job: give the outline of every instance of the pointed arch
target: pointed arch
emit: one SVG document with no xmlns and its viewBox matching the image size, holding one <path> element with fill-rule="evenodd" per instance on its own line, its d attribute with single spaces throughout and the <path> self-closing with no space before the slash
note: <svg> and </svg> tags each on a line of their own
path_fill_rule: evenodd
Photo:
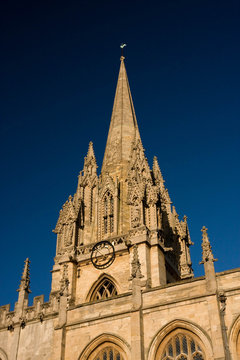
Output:
<svg viewBox="0 0 240 360">
<path fill-rule="evenodd" d="M 229 330 L 229 334 L 228 334 L 230 350 L 233 358 L 233 360 L 238 360 L 240 357 L 240 313 L 234 320 Z"/>
<path fill-rule="evenodd" d="M 109 333 L 105 333 L 100 335 L 95 338 L 84 348 L 79 357 L 78 360 L 95 360 L 99 353 L 103 352 L 104 350 L 105 349 L 110 352 L 112 348 L 112 352 L 116 354 L 116 358 L 112 360 L 118 360 L 118 358 L 121 360 L 126 360 L 130 359 L 130 347 L 128 343 L 122 338 L 114 334 Z M 119 358 L 118 356 L 119 353 Z"/>
<path fill-rule="evenodd" d="M 87 302 L 96 301 L 108 298 L 113 297 L 119 294 L 119 287 L 117 284 L 116 280 L 111 276 L 105 273 L 101 275 L 100 275 L 98 279 L 94 282 L 89 291 L 86 300 Z"/>
<path fill-rule="evenodd" d="M 172 346 L 179 346 L 175 343 L 178 341 L 183 342 L 186 337 L 187 347 L 191 346 L 191 341 L 195 342 L 195 349 L 192 353 L 199 356 L 195 359 L 201 359 L 208 360 L 212 360 L 215 358 L 213 356 L 211 340 L 207 333 L 201 328 L 198 325 L 187 320 L 180 319 L 176 319 L 161 328 L 159 332 L 156 334 L 151 343 L 148 352 L 147 360 L 161 360 L 167 358 L 171 359 L 175 359 L 177 357 L 168 357 L 169 354 L 164 355 L 164 351 L 167 345 L 172 344 Z M 184 346 L 181 342 L 181 346 Z"/>
<path fill-rule="evenodd" d="M 1 347 L 0 349 L 0 360 L 8 360 L 7 354 L 5 352 Z"/>
</svg>

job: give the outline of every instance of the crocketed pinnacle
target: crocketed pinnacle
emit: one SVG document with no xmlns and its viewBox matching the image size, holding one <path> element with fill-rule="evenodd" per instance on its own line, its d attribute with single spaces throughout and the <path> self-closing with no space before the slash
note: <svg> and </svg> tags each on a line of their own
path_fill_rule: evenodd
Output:
<svg viewBox="0 0 240 360">
<path fill-rule="evenodd" d="M 203 227 L 201 230 L 202 232 L 202 262 L 201 260 L 200 264 L 203 264 L 208 261 L 214 262 L 218 260 L 216 259 L 215 259 L 212 252 L 212 248 L 210 244 L 207 232 L 208 229 L 204 226 Z"/>
<path fill-rule="evenodd" d="M 92 141 L 90 141 L 88 149 L 88 152 L 84 159 L 84 175 L 95 175 L 97 172 L 97 165 L 95 156 L 94 152 L 93 145 Z"/>
<path fill-rule="evenodd" d="M 23 291 L 21 290 L 28 292 L 26 293 L 30 293 L 30 274 L 29 267 L 30 261 L 28 257 L 25 261 L 25 263 L 23 273 L 21 279 L 20 285 L 18 290 L 16 291 Z"/>
<path fill-rule="evenodd" d="M 158 160 L 156 156 L 154 156 L 153 161 L 153 173 L 155 182 L 157 185 L 161 185 L 162 187 L 164 186 L 164 182 L 165 182 L 162 175 L 158 162 Z"/>
<path fill-rule="evenodd" d="M 131 94 L 124 62 L 124 58 L 122 55 L 121 60 L 119 75 L 116 90 L 112 114 L 106 147 L 102 167 L 102 173 L 109 173 L 110 175 L 118 172 L 125 166 L 129 160 L 133 142 L 134 141 L 140 140 L 140 136 L 135 113 Z"/>
</svg>

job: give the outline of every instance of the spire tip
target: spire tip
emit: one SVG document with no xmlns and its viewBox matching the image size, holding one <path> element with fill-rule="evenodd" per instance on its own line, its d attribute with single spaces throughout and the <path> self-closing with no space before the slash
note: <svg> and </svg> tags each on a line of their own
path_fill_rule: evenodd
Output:
<svg viewBox="0 0 240 360">
<path fill-rule="evenodd" d="M 122 62 L 125 58 L 123 52 L 124 47 L 128 46 L 127 45 L 126 43 L 122 43 L 120 46 L 121 50 L 121 55 L 120 59 Z"/>
</svg>

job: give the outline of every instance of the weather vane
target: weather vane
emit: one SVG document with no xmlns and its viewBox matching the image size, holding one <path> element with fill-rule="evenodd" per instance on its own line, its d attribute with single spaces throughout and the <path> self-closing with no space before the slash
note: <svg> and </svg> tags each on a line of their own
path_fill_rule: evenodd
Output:
<svg viewBox="0 0 240 360">
<path fill-rule="evenodd" d="M 124 47 L 128 46 L 126 45 L 128 44 L 123 43 L 120 45 L 121 51 L 121 57 L 124 57 L 123 52 Z"/>
</svg>

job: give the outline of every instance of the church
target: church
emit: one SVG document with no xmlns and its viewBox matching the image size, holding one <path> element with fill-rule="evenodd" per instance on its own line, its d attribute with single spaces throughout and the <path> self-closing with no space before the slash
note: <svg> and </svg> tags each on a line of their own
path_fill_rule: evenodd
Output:
<svg viewBox="0 0 240 360">
<path fill-rule="evenodd" d="M 28 303 L 28 296 L 30 292 L 29 259 L 26 259 L 18 291 L 18 299 L 12 312 L 8 304 L 0 307 L 0 360 L 230 360 L 240 359 L 240 268 L 216 273 L 214 267 L 215 262 L 206 227 L 202 227 L 202 262 L 205 276 L 194 277 L 190 254 L 191 239 L 186 217 L 180 219 L 169 195 L 156 156 L 151 169 L 145 156 L 130 90 L 123 55 L 121 61 L 109 131 L 100 175 L 97 174 L 97 165 L 92 142 L 90 142 L 74 196 L 70 196 L 63 205 L 54 231 L 57 237 L 56 254 L 52 271 L 52 282 L 49 301 L 45 303 L 43 295 L 34 297 L 32 307 Z"/>
</svg>

